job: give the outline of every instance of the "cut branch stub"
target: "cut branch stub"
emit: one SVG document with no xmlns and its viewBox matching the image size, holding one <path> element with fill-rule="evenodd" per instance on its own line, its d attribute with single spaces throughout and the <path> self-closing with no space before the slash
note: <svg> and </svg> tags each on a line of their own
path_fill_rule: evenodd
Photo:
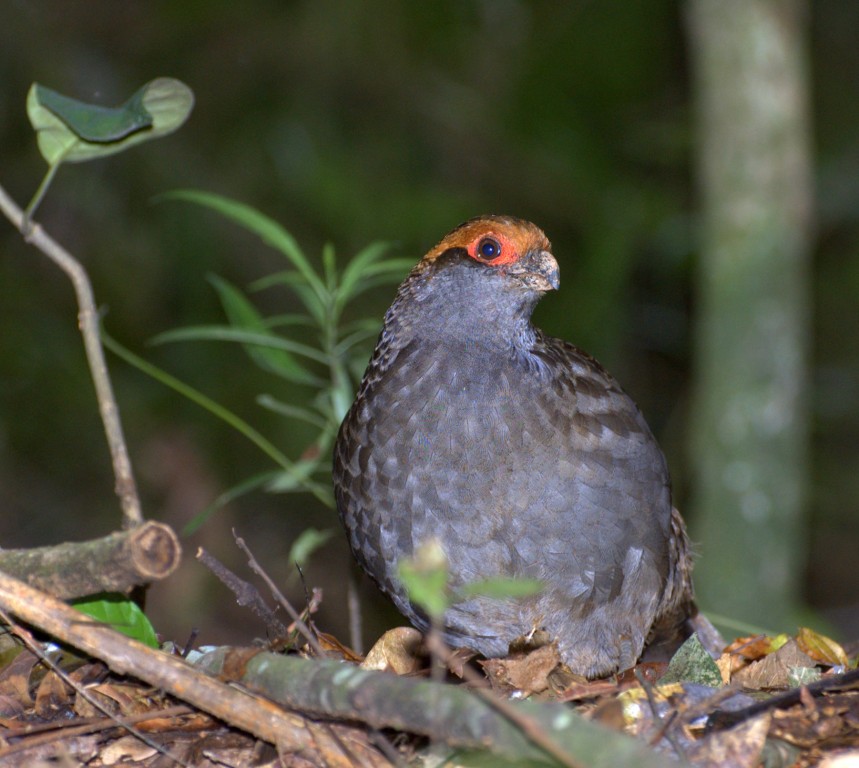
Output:
<svg viewBox="0 0 859 768">
<path fill-rule="evenodd" d="M 105 592 L 127 592 L 132 588 L 168 577 L 177 568 L 181 558 L 181 547 L 175 532 L 166 524 L 148 521 L 133 529 L 90 541 L 67 543 L 41 548 L 0 551 L 0 569 L 30 585 L 61 599 L 70 599 Z"/>
</svg>

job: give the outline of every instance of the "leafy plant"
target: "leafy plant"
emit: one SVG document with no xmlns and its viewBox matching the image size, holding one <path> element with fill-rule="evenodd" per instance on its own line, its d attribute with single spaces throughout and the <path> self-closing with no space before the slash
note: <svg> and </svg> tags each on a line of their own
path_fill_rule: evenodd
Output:
<svg viewBox="0 0 859 768">
<path fill-rule="evenodd" d="M 91 284 L 83 265 L 33 220 L 59 168 L 65 162 L 83 162 L 109 156 L 142 142 L 172 133 L 186 121 L 193 107 L 194 94 L 186 84 L 171 78 L 158 78 L 143 86 L 120 107 L 110 108 L 78 101 L 36 83 L 29 90 L 26 104 L 27 114 L 36 133 L 39 150 L 48 165 L 48 170 L 29 204 L 23 211 L 0 185 L 0 209 L 27 241 L 38 249 L 66 273 L 73 285 L 78 305 L 78 322 L 113 464 L 116 491 L 122 506 L 124 527 L 132 528 L 143 523 L 142 511 L 100 340 L 98 317 Z M 79 603 L 80 609 L 102 620 L 119 625 L 121 630 L 157 646 L 153 629 L 139 608 L 123 596 L 96 595 Z"/>
<path fill-rule="evenodd" d="M 409 598 L 423 609 L 434 623 L 441 622 L 446 611 L 455 603 L 475 597 L 483 596 L 498 599 L 513 599 L 527 597 L 541 591 L 544 585 L 540 580 L 522 577 L 498 577 L 479 580 L 465 584 L 457 589 L 452 589 L 449 582 L 449 570 L 447 558 L 439 541 L 433 539 L 425 542 L 416 549 L 413 557 L 401 560 L 398 565 L 398 573 L 409 594 Z"/>
<path fill-rule="evenodd" d="M 152 342 L 223 341 L 241 344 L 255 366 L 284 380 L 313 387 L 314 393 L 306 404 L 286 403 L 272 394 L 259 394 L 257 403 L 272 413 L 309 423 L 316 432 L 310 447 L 297 460 L 287 457 L 252 426 L 186 385 L 180 388 L 188 396 L 242 432 L 276 464 L 275 469 L 260 474 L 231 489 L 190 525 L 196 528 L 214 508 L 237 495 L 261 487 L 273 492 L 308 491 L 330 506 L 334 506 L 328 478 L 330 453 L 338 427 L 354 397 L 354 381 L 366 362 L 366 349 L 360 345 L 380 332 L 378 318 L 344 321 L 344 312 L 355 298 L 376 285 L 398 282 L 414 262 L 400 258 L 386 258 L 390 249 L 388 243 L 371 243 L 345 265 L 339 268 L 332 246 L 324 247 L 319 268 L 315 266 L 283 226 L 248 205 L 214 194 L 190 189 L 165 194 L 162 199 L 185 201 L 213 210 L 263 239 L 285 259 L 287 268 L 256 281 L 249 288 L 249 294 L 276 288 L 286 289 L 297 297 L 303 309 L 300 313 L 267 317 L 258 310 L 248 294 L 219 276 L 209 277 L 226 315 L 226 324 L 187 327 L 160 334 Z M 149 368 L 150 372 L 169 385 L 179 388 L 176 381 Z"/>
</svg>

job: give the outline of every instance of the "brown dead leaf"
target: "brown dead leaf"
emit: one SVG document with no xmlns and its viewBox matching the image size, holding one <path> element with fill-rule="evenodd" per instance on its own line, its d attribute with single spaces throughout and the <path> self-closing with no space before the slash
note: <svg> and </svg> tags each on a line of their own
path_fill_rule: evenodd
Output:
<svg viewBox="0 0 859 768">
<path fill-rule="evenodd" d="M 357 654 L 350 648 L 342 643 L 333 635 L 316 630 L 316 637 L 322 649 L 327 656 L 336 655 L 345 661 L 358 664 L 362 661 L 361 656 Z"/>
<path fill-rule="evenodd" d="M 753 661 L 764 657 L 776 651 L 788 641 L 789 637 L 786 633 L 772 637 L 765 635 L 760 635 L 738 638 L 724 649 L 725 653 L 737 654 L 748 660 Z"/>
<path fill-rule="evenodd" d="M 741 669 L 745 666 L 745 662 L 739 655 L 728 653 L 722 653 L 720 657 L 715 662 L 721 676 L 723 684 L 728 685 L 732 678 L 733 674 Z"/>
<path fill-rule="evenodd" d="M 370 650 L 360 666 L 366 669 L 385 671 L 390 671 L 400 675 L 412 674 L 420 670 L 423 665 L 423 657 L 421 653 L 423 638 L 419 631 L 411 627 L 398 627 L 384 633 Z"/>
<path fill-rule="evenodd" d="M 769 729 L 771 716 L 767 714 L 755 718 L 727 730 L 715 732 L 699 740 L 688 750 L 686 756 L 690 763 L 698 768 L 722 768 L 727 765 L 733 768 L 757 768 Z"/>
<path fill-rule="evenodd" d="M 849 659 L 842 646 L 833 640 L 809 628 L 801 627 L 796 639 L 799 648 L 814 660 L 832 666 L 840 665 L 845 667 L 849 666 Z"/>
<path fill-rule="evenodd" d="M 19 697 L 2 694 L 0 694 L 0 720 L 17 718 L 24 714 L 26 707 Z"/>
<path fill-rule="evenodd" d="M 30 690 L 30 678 L 33 668 L 38 661 L 38 656 L 25 649 L 19 653 L 7 666 L 0 671 L 0 694 L 19 700 L 24 707 L 32 706 L 33 700 Z"/>
<path fill-rule="evenodd" d="M 106 766 L 111 766 L 120 763 L 128 763 L 134 761 L 143 761 L 157 754 L 157 750 L 150 746 L 143 743 L 135 736 L 126 736 L 115 740 L 103 749 L 100 756 L 102 763 Z"/>
<path fill-rule="evenodd" d="M 467 648 L 459 648 L 452 651 L 446 661 L 447 666 L 450 672 L 458 678 L 462 679 L 466 673 L 464 670 L 469 662 L 477 656 L 475 652 Z"/>
<path fill-rule="evenodd" d="M 57 718 L 59 714 L 71 710 L 72 706 L 71 694 L 72 690 L 54 671 L 48 671 L 38 686 L 35 699 L 35 713 L 42 718 L 48 720 Z"/>
<path fill-rule="evenodd" d="M 491 659 L 481 662 L 493 687 L 505 691 L 518 690 L 528 695 L 543 692 L 549 688 L 548 676 L 561 662 L 557 648 L 553 643 L 538 648 L 523 656 L 514 656 L 504 659 Z"/>
<path fill-rule="evenodd" d="M 815 667 L 815 661 L 800 650 L 795 640 L 789 639 L 782 647 L 760 660 L 754 662 L 747 667 L 734 674 L 733 680 L 740 683 L 748 689 L 763 689 L 786 688 L 790 685 L 789 677 L 791 668 L 800 667 Z"/>
</svg>

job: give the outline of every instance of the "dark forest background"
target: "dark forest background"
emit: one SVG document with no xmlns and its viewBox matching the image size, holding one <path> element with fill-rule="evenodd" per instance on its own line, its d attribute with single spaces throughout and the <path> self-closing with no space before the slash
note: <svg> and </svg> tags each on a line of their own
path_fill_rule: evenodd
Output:
<svg viewBox="0 0 859 768">
<path fill-rule="evenodd" d="M 685 509 L 692 481 L 688 458 L 699 199 L 695 183 L 694 92 L 684 5 L 674 0 L 539 2 L 450 0 L 445 2 L 140 2 L 13 0 L 0 9 L 0 183 L 24 204 L 45 171 L 23 108 L 32 80 L 81 99 L 115 106 L 156 75 L 176 76 L 194 88 L 197 107 L 178 134 L 101 162 L 63 168 L 39 216 L 44 227 L 87 265 L 111 335 L 256 423 L 293 458 L 312 436 L 298 423 L 273 418 L 253 403 L 260 391 L 303 403 L 312 393 L 259 373 L 236 345 L 190 344 L 146 348 L 147 339 L 176 326 L 222 322 L 221 309 L 205 276 L 215 272 L 242 286 L 284 266 L 276 253 L 213 214 L 152 198 L 169 189 L 193 187 L 225 194 L 255 206 L 283 223 L 314 258 L 329 241 L 342 260 L 374 240 L 392 241 L 394 255 L 417 259 L 455 224 L 482 212 L 503 212 L 534 220 L 548 233 L 561 266 L 562 288 L 537 308 L 536 323 L 594 353 L 637 399 L 670 459 L 678 507 Z M 815 192 L 815 237 L 812 262 L 811 481 L 807 505 L 807 550 L 798 561 L 812 623 L 830 622 L 841 639 L 859 635 L 859 438 L 859 54 L 859 5 L 849 0 L 814 0 L 807 21 Z M 8 226 L 0 225 L 0 541 L 5 548 L 101 536 L 118 525 L 109 460 L 76 324 L 73 293 L 64 276 Z M 235 526 L 276 580 L 285 584 L 293 568 L 284 560 L 292 540 L 309 525 L 337 532 L 305 570 L 306 583 L 326 590 L 318 625 L 346 640 L 345 583 L 352 563 L 335 514 L 308 495 L 254 494 L 228 505 L 187 541 L 183 572 L 151 590 L 148 610 L 161 634 L 180 641 L 198 626 L 202 642 L 245 641 L 261 629 L 191 557 L 201 543 L 236 569 L 243 563 L 228 533 Z M 111 357 L 111 369 L 147 516 L 181 528 L 221 492 L 266 467 L 263 457 L 241 437 L 179 396 Z M 370 620 L 367 639 L 398 620 L 370 585 L 361 585 Z M 359 312 L 381 318 L 394 286 L 364 296 Z M 268 312 L 294 311 L 266 296 Z M 301 585 L 292 576 L 290 593 L 301 602 Z M 701 557 L 720 558 L 700 540 Z"/>
</svg>

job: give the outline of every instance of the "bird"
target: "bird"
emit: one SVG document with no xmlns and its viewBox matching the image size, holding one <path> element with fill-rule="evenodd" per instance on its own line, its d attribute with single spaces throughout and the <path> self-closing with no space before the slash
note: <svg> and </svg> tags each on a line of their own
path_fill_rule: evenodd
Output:
<svg viewBox="0 0 859 768">
<path fill-rule="evenodd" d="M 362 568 L 414 626 L 427 632 L 431 619 L 411 600 L 397 566 L 429 542 L 440 546 L 447 563 L 452 596 L 468 585 L 488 579 L 536 579 L 540 591 L 517 598 L 473 593 L 451 601 L 437 627 L 448 646 L 469 649 L 488 658 L 507 656 L 513 642 L 538 635 L 556 643 L 561 661 L 574 673 L 592 680 L 632 668 L 656 633 L 681 626 L 695 610 L 690 547 L 682 517 L 673 505 L 667 461 L 638 407 L 600 363 L 573 344 L 546 334 L 531 323 L 531 314 L 542 296 L 559 289 L 559 268 L 546 235 L 534 224 L 508 215 L 483 215 L 454 228 L 418 262 L 398 288 L 354 401 L 341 424 L 334 446 L 333 475 L 336 504 L 353 553 Z"/>
</svg>

